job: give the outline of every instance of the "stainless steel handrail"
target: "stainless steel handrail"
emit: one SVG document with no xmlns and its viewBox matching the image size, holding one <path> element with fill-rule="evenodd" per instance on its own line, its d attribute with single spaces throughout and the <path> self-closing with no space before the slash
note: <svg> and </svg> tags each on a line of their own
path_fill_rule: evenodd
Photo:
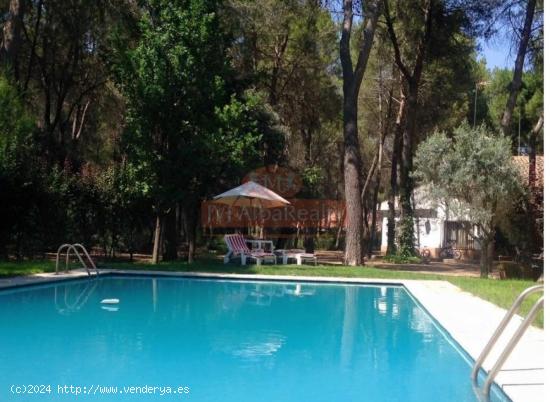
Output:
<svg viewBox="0 0 550 402">
<path fill-rule="evenodd" d="M 71 245 L 71 246 L 67 248 L 65 260 L 66 265 L 65 266 L 65 272 L 68 272 L 69 270 L 70 257 L 71 251 L 75 254 L 81 263 L 83 267 L 84 268 L 85 268 L 88 275 L 88 276 L 92 276 L 91 275 L 89 268 L 86 264 L 82 257 L 74 245 Z"/>
<path fill-rule="evenodd" d="M 479 356 L 475 363 L 471 373 L 471 379 L 476 387 L 478 384 L 478 374 L 485 360 L 509 323 L 514 315 L 519 309 L 521 305 L 528 296 L 537 292 L 541 292 L 545 289 L 543 285 L 536 285 L 524 290 L 516 299 L 503 318 Z M 543 297 L 540 297 L 511 338 L 499 356 L 493 367 L 489 372 L 483 390 L 483 395 L 488 395 L 492 383 L 500 370 L 512 351 L 536 316 L 538 312 L 543 306 Z"/>
<path fill-rule="evenodd" d="M 92 268 L 96 271 L 96 275 L 100 274 L 99 273 L 98 269 L 90 256 L 87 250 L 83 245 L 79 243 L 72 244 L 77 248 L 80 248 L 83 252 L 87 258 Z"/>
<path fill-rule="evenodd" d="M 61 252 L 65 249 L 67 249 L 66 256 L 66 261 L 65 272 L 67 272 L 68 268 L 70 252 L 73 251 L 79 260 L 82 265 L 86 270 L 88 275 L 91 276 L 90 270 L 80 254 L 77 249 L 79 246 L 84 252 L 90 262 L 92 267 L 96 270 L 96 276 L 99 275 L 99 272 L 88 253 L 84 246 L 78 243 L 72 244 L 65 243 L 61 245 L 58 249 L 56 257 L 56 268 L 55 273 L 58 274 L 59 272 L 59 260 Z"/>
<path fill-rule="evenodd" d="M 497 361 L 489 373 L 483 388 L 483 395 L 489 395 L 490 387 L 496 376 L 517 344 L 544 304 L 544 298 L 542 295 L 533 306 L 526 317 L 516 331 L 500 355 Z"/>
<path fill-rule="evenodd" d="M 59 262 L 60 256 L 63 250 L 66 249 L 74 248 L 75 247 L 71 244 L 66 243 L 61 245 L 58 249 L 56 257 L 56 268 L 55 273 L 58 274 L 59 272 Z M 65 272 L 69 271 L 68 270 L 68 254 L 66 257 L 66 261 Z M 80 262 L 84 265 L 85 265 L 83 261 Z"/>
</svg>

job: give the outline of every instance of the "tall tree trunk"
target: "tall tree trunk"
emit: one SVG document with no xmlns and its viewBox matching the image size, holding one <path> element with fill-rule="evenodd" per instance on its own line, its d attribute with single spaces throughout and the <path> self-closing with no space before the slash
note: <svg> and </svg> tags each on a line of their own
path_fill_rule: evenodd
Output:
<svg viewBox="0 0 550 402">
<path fill-rule="evenodd" d="M 406 118 L 405 127 L 403 133 L 403 137 L 402 158 L 400 166 L 400 205 L 402 212 L 402 216 L 413 216 L 412 199 L 412 194 L 414 186 L 411 176 L 413 165 L 413 143 L 416 132 L 415 128 L 416 124 L 416 117 L 418 90 L 416 83 L 409 83 L 408 88 L 407 95 L 405 99 L 405 114 Z"/>
<path fill-rule="evenodd" d="M 480 242 L 481 246 L 480 274 L 481 278 L 487 278 L 492 269 L 492 266 L 494 254 L 494 244 L 495 232 L 494 223 L 489 224 L 487 229 L 482 229 L 484 236 Z"/>
<path fill-rule="evenodd" d="M 197 225 L 198 221 L 197 208 L 192 205 L 187 207 L 186 208 L 185 213 L 187 218 L 186 221 L 187 226 L 186 230 L 188 237 L 188 251 L 187 260 L 189 264 L 193 263 L 195 255 L 196 249 L 196 241 Z"/>
<path fill-rule="evenodd" d="M 413 168 L 413 149 L 416 136 L 416 122 L 418 103 L 418 92 L 427 51 L 432 32 L 432 14 L 435 0 L 424 0 L 424 21 L 422 35 L 415 50 L 415 58 L 412 68 L 407 67 L 404 61 L 398 40 L 393 27 L 393 18 L 390 12 L 388 1 L 384 0 L 384 12 L 389 36 L 394 52 L 394 60 L 401 73 L 402 79 L 402 90 L 405 94 L 405 101 L 404 110 L 405 122 L 403 132 L 403 153 L 400 168 L 400 202 L 402 214 L 400 232 L 404 234 L 399 246 L 402 251 L 408 254 L 414 254 L 414 239 L 406 234 L 414 232 L 414 220 L 412 202 L 411 198 L 414 186 L 413 181 L 410 175 Z"/>
<path fill-rule="evenodd" d="M 362 39 L 356 65 L 354 69 L 351 55 L 350 42 L 353 24 L 353 0 L 343 0 L 344 14 L 340 44 L 340 56 L 343 73 L 343 86 L 344 100 L 343 104 L 344 168 L 344 179 L 346 210 L 347 217 L 346 246 L 344 260 L 345 264 L 354 266 L 363 264 L 362 256 L 363 213 L 361 199 L 361 176 L 362 166 L 357 127 L 357 104 L 359 91 L 373 43 L 375 30 L 381 10 L 381 0 L 362 1 L 362 7 L 364 16 L 362 26 Z"/>
<path fill-rule="evenodd" d="M 304 240 L 303 242 L 306 253 L 314 253 L 315 249 L 315 241 L 314 237 L 315 233 L 315 228 L 313 227 L 305 227 L 304 230 Z"/>
<path fill-rule="evenodd" d="M 397 131 L 394 137 L 390 178 L 390 193 L 388 199 L 388 212 L 387 235 L 387 247 L 386 254 L 389 255 L 395 254 L 397 250 L 396 243 L 396 211 L 395 202 L 398 189 L 397 173 L 400 148 L 400 135 Z"/>
<path fill-rule="evenodd" d="M 390 185 L 390 194 L 388 200 L 388 204 L 387 247 L 386 254 L 388 255 L 395 254 L 397 250 L 395 238 L 396 232 L 396 225 L 395 221 L 396 215 L 395 201 L 398 193 L 398 169 L 401 157 L 402 129 L 402 123 L 405 111 L 405 101 L 403 91 L 401 94 L 401 98 L 396 120 L 392 150 Z"/>
<path fill-rule="evenodd" d="M 380 186 L 381 176 L 377 171 L 372 197 L 371 218 L 371 222 L 370 226 L 371 228 L 370 233 L 370 237 L 368 241 L 367 248 L 367 256 L 369 260 L 372 256 L 374 248 L 374 244 L 376 241 L 377 232 L 376 228 L 377 218 L 378 195 Z"/>
<path fill-rule="evenodd" d="M 501 126 L 505 134 L 510 134 L 511 130 L 512 117 L 518 96 L 522 83 L 522 77 L 525 58 L 527 51 L 529 42 L 531 35 L 532 25 L 536 4 L 536 0 L 528 0 L 526 7 L 524 24 L 521 33 L 517 56 L 516 57 L 512 82 L 511 82 L 506 106 L 501 119 Z"/>
<path fill-rule="evenodd" d="M 152 257 L 152 264 L 158 264 L 160 260 L 161 246 L 162 231 L 163 223 L 163 218 L 160 209 L 156 214 L 156 222 L 154 234 L 154 241 Z"/>
<path fill-rule="evenodd" d="M 176 224 L 176 208 L 175 206 L 171 208 L 169 213 L 165 216 L 164 232 L 163 241 L 164 245 L 163 250 L 163 260 L 168 261 L 172 261 L 177 259 L 178 239 L 177 229 Z"/>
<path fill-rule="evenodd" d="M 372 161 L 371 166 L 368 172 L 367 177 L 362 188 L 361 197 L 363 209 L 364 228 L 363 238 L 364 236 L 365 250 L 366 250 L 368 246 L 368 240 L 370 237 L 370 232 L 369 213 L 371 209 L 370 200 L 369 196 L 371 193 L 370 191 L 372 182 L 375 177 L 376 170 L 378 165 L 378 152 Z"/>
<path fill-rule="evenodd" d="M 361 192 L 361 197 L 363 201 L 363 202 L 367 201 L 370 187 L 373 177 L 374 178 L 375 174 L 378 164 L 378 153 L 376 153 L 373 160 L 372 161 L 366 178 Z"/>
<path fill-rule="evenodd" d="M 488 278 L 492 270 L 493 260 L 494 248 L 494 244 L 493 240 L 485 240 L 482 246 L 481 255 L 480 278 Z"/>
<path fill-rule="evenodd" d="M 362 264 L 362 233 L 363 215 L 361 199 L 361 190 L 360 186 L 362 166 L 357 129 L 357 101 L 353 102 L 348 96 L 348 100 L 344 102 L 344 154 L 344 173 L 345 195 L 347 219 L 346 236 L 345 263 L 353 266 Z"/>
<path fill-rule="evenodd" d="M 378 195 L 380 187 L 381 179 L 382 164 L 383 150 L 385 139 L 387 132 L 382 136 L 379 146 L 378 155 L 378 161 L 377 168 L 375 176 L 375 181 L 372 195 L 371 208 L 371 226 L 370 237 L 367 248 L 367 255 L 369 259 L 372 257 L 373 250 L 377 232 L 376 229 L 377 217 Z M 390 102 L 391 104 L 391 97 Z"/>
<path fill-rule="evenodd" d="M 399 246 L 400 252 L 410 255 L 414 254 L 414 239 L 404 234 L 414 233 L 414 228 L 410 227 L 414 222 L 414 212 L 412 203 L 412 199 L 414 188 L 414 184 L 411 175 L 413 168 L 413 144 L 416 134 L 416 117 L 418 90 L 416 82 L 409 80 L 407 83 L 407 94 L 405 98 L 405 123 L 402 138 L 402 151 L 400 167 L 400 176 L 399 201 L 401 212 L 401 217 L 399 225 Z"/>
<path fill-rule="evenodd" d="M 367 200 L 367 204 L 370 201 L 371 219 L 369 237 L 367 243 L 367 256 L 369 260 L 372 256 L 373 248 L 376 240 L 376 228 L 377 214 L 378 196 L 380 185 L 384 146 L 390 124 L 390 121 L 392 113 L 392 105 L 393 91 L 391 87 L 389 91 L 386 115 L 383 117 L 383 101 L 382 94 L 383 90 L 381 69 L 380 68 L 379 83 L 379 122 L 378 127 L 379 131 L 378 148 L 375 160 L 376 160 L 376 165 L 374 173 L 374 185 L 371 199 L 372 200 Z"/>
<path fill-rule="evenodd" d="M 30 55 L 26 70 L 26 74 L 23 85 L 23 92 L 26 92 L 31 78 L 32 72 L 35 62 L 37 41 L 39 36 L 38 34 L 42 15 L 43 5 L 44 0 L 39 0 L 36 6 L 36 20 L 34 24 L 34 35 L 30 51 Z"/>
<path fill-rule="evenodd" d="M 480 277 L 482 278 L 486 278 L 488 277 L 489 267 L 489 241 L 485 239 L 481 241 L 481 248 L 480 269 Z"/>
<path fill-rule="evenodd" d="M 2 35 L 2 42 L 0 48 L 0 63 L 6 65 L 10 65 L 13 70 L 14 76 L 17 81 L 19 77 L 18 70 L 18 53 L 21 43 L 21 33 L 23 25 L 23 20 L 25 8 L 25 0 L 10 0 L 9 11 L 7 19 L 4 24 Z"/>
</svg>

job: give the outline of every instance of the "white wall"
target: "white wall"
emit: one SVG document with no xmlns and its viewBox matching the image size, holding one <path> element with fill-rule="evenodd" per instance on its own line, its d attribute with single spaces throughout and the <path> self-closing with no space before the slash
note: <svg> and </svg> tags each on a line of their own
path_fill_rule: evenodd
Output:
<svg viewBox="0 0 550 402">
<path fill-rule="evenodd" d="M 419 227 L 417 232 L 417 221 L 415 218 L 415 239 L 419 231 L 420 239 L 415 243 L 422 248 L 438 249 L 443 247 L 444 233 L 444 221 L 468 221 L 469 217 L 464 211 L 461 213 L 455 212 L 463 210 L 457 200 L 451 201 L 451 207 L 445 205 L 441 203 L 433 202 L 430 198 L 430 193 L 428 188 L 422 187 L 414 189 L 415 205 L 416 210 L 429 211 L 437 218 L 429 218 L 430 224 L 430 233 L 427 233 L 425 224 L 428 218 L 418 218 Z M 382 221 L 382 229 L 381 250 L 387 249 L 387 224 L 388 220 L 385 216 Z M 387 200 L 381 203 L 381 212 L 385 214 L 389 210 Z M 478 243 L 474 241 L 474 249 L 479 249 Z M 396 211 L 400 208 L 396 201 Z M 398 220 L 396 217 L 396 232 L 398 225 Z"/>
<path fill-rule="evenodd" d="M 416 244 L 420 246 L 420 248 L 440 248 L 443 240 L 444 221 L 440 219 L 430 218 L 419 218 L 417 226 L 417 221 L 415 218 L 415 237 L 417 241 Z M 388 219 L 384 216 L 382 223 L 382 233 L 381 246 L 384 251 L 387 247 L 388 242 L 387 229 Z M 426 221 L 430 221 L 430 230 L 427 234 L 426 225 Z M 400 220 L 396 219 L 396 228 Z M 418 240 L 417 236 L 418 232 L 420 235 Z"/>
</svg>

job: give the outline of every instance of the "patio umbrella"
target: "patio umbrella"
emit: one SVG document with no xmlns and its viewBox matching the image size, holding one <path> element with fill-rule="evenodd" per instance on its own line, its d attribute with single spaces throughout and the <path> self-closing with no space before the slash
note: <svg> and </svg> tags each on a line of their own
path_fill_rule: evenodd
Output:
<svg viewBox="0 0 550 402">
<path fill-rule="evenodd" d="M 291 203 L 271 190 L 252 181 L 249 181 L 244 184 L 234 188 L 216 196 L 213 198 L 214 202 L 226 204 L 232 206 L 262 208 L 271 208 L 282 207 Z"/>
<path fill-rule="evenodd" d="M 241 185 L 216 196 L 213 198 L 213 202 L 229 205 L 231 207 L 237 206 L 243 208 L 247 208 L 247 207 L 260 209 L 265 208 L 273 208 L 282 207 L 290 204 L 290 202 L 271 190 L 253 181 L 249 181 Z M 260 230 L 260 237 L 262 237 L 263 231 L 263 227 Z"/>
</svg>

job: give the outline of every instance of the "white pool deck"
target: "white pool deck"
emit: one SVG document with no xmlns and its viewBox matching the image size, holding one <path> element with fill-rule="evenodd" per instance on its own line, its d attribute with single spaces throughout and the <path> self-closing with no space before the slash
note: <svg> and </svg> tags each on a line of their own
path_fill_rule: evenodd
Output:
<svg viewBox="0 0 550 402">
<path fill-rule="evenodd" d="M 370 284 L 403 284 L 410 292 L 465 350 L 474 360 L 478 356 L 502 318 L 506 311 L 489 302 L 472 295 L 445 281 L 403 280 L 394 280 L 359 278 L 324 277 L 256 275 L 147 271 L 101 270 L 101 274 L 156 275 L 160 276 L 273 281 L 301 281 Z M 531 325 L 508 359 L 502 370 L 496 377 L 496 382 L 514 402 L 544 402 L 544 331 Z M 0 289 L 48 282 L 86 277 L 86 272 L 82 270 L 76 270 L 58 275 L 50 273 L 4 279 L 0 279 Z M 505 344 L 522 320 L 519 316 L 515 316 L 483 366 L 487 372 L 498 356 Z"/>
</svg>

